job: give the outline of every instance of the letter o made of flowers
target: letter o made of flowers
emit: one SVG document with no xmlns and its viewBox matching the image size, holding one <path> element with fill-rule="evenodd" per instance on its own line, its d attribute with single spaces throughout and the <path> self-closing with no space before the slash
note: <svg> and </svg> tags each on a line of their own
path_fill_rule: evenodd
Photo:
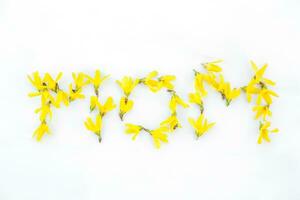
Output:
<svg viewBox="0 0 300 200">
<path fill-rule="evenodd" d="M 157 71 L 151 71 L 146 77 L 142 78 L 134 78 L 127 76 L 123 77 L 121 80 L 117 80 L 118 85 L 119 85 L 123 92 L 123 95 L 120 100 L 119 111 L 119 115 L 121 120 L 123 121 L 126 114 L 133 109 L 134 103 L 132 99 L 130 99 L 130 95 L 134 89 L 138 85 L 144 85 L 148 88 L 153 92 L 157 92 L 165 88 L 170 95 L 170 103 L 169 101 L 170 116 L 165 120 L 161 122 L 158 128 L 152 129 L 147 128 L 141 125 L 134 124 L 128 123 L 125 124 L 126 128 L 125 133 L 132 135 L 132 139 L 135 140 L 138 135 L 142 132 L 148 133 L 153 140 L 154 144 L 156 148 L 160 148 L 161 142 L 168 143 L 168 137 L 167 133 L 173 132 L 173 131 L 181 126 L 177 117 L 177 106 L 181 106 L 187 108 L 188 106 L 177 94 L 174 89 L 174 86 L 172 82 L 177 78 L 172 75 L 159 76 Z"/>
</svg>

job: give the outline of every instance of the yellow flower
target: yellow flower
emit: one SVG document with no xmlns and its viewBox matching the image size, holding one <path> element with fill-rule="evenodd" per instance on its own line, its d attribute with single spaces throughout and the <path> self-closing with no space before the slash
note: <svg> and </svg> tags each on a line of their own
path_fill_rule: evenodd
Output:
<svg viewBox="0 0 300 200">
<path fill-rule="evenodd" d="M 169 128 L 164 126 L 162 126 L 154 130 L 149 131 L 149 132 L 151 135 L 153 139 L 155 147 L 157 148 L 161 148 L 160 147 L 161 142 L 167 143 L 168 141 L 168 135 L 164 133 L 169 131 Z"/>
<path fill-rule="evenodd" d="M 47 86 L 46 87 L 50 90 L 57 92 L 59 88 L 58 82 L 61 78 L 63 74 L 61 71 L 54 80 L 49 73 L 46 73 L 43 79 L 43 82 L 46 83 Z"/>
<path fill-rule="evenodd" d="M 252 61 L 250 61 L 252 69 L 254 70 L 255 74 L 252 80 L 256 82 L 257 83 L 259 83 L 265 85 L 269 85 L 274 86 L 275 84 L 276 83 L 271 80 L 263 77 L 266 69 L 268 66 L 268 64 L 265 64 L 259 69 L 256 64 Z"/>
<path fill-rule="evenodd" d="M 181 126 L 178 119 L 176 115 L 172 114 L 174 115 L 172 115 L 162 122 L 160 124 L 161 126 L 165 126 L 169 127 L 169 131 L 171 131 L 171 132 L 175 130 L 177 128 L 181 128 Z"/>
<path fill-rule="evenodd" d="M 35 87 L 38 91 L 42 90 L 46 88 L 46 84 L 44 83 L 43 82 L 39 74 L 39 72 L 35 72 L 31 75 L 34 77 L 30 77 L 29 75 L 27 76 L 33 87 Z"/>
<path fill-rule="evenodd" d="M 269 105 L 261 106 L 262 105 L 258 105 L 253 107 L 253 111 L 257 112 L 256 113 L 255 119 L 257 119 L 262 116 L 264 120 L 265 120 L 267 116 L 271 116 L 272 114 L 272 113 L 269 108 Z"/>
<path fill-rule="evenodd" d="M 55 103 L 53 103 L 57 106 L 55 107 L 60 107 L 61 102 L 63 102 L 65 106 L 68 106 L 69 104 L 69 97 L 67 93 L 61 90 L 58 90 Z"/>
<path fill-rule="evenodd" d="M 176 77 L 172 75 L 167 75 L 159 77 L 159 82 L 161 82 L 162 86 L 163 87 L 168 88 L 166 89 L 173 90 L 174 88 L 174 84 L 173 86 L 172 81 L 176 80 Z"/>
<path fill-rule="evenodd" d="M 189 96 L 189 101 L 190 103 L 194 103 L 198 105 L 202 105 L 203 104 L 202 97 L 199 92 L 194 92 L 196 93 L 190 93 Z"/>
<path fill-rule="evenodd" d="M 222 69 L 218 64 L 224 61 L 222 60 L 216 60 L 211 62 L 205 63 L 203 63 L 204 68 L 208 71 L 211 72 L 221 72 L 222 70 Z"/>
<path fill-rule="evenodd" d="M 238 88 L 231 89 L 231 86 L 229 82 L 225 82 L 222 75 L 220 75 L 220 81 L 218 90 L 222 95 L 223 99 L 227 100 L 226 101 L 226 105 L 228 106 L 231 102 L 233 99 L 237 98 L 240 94 L 240 89 Z"/>
<path fill-rule="evenodd" d="M 102 123 L 102 119 L 101 115 L 97 115 L 96 118 L 95 124 L 89 116 L 86 121 L 84 123 L 87 129 L 91 131 L 98 136 L 99 140 L 100 143 L 102 139 L 101 135 Z"/>
<path fill-rule="evenodd" d="M 216 79 L 217 79 L 216 75 L 212 73 L 209 73 L 204 76 L 203 77 L 204 80 L 212 87 L 216 90 L 218 90 L 219 86 L 219 84 Z"/>
<path fill-rule="evenodd" d="M 135 81 L 132 77 L 126 76 L 120 81 L 118 80 L 116 81 L 119 85 L 123 91 L 126 96 L 128 97 L 134 88 L 138 85 L 139 81 L 139 79 L 135 79 Z"/>
<path fill-rule="evenodd" d="M 120 110 L 119 115 L 121 119 L 122 120 L 123 120 L 123 116 L 133 108 L 134 103 L 131 99 L 130 101 L 127 97 L 122 97 L 120 100 Z"/>
<path fill-rule="evenodd" d="M 269 133 L 272 132 L 270 133 L 275 133 L 279 131 L 278 129 L 269 130 L 269 128 L 271 124 L 270 122 L 266 121 L 265 122 L 260 124 L 260 134 L 258 140 L 258 144 L 261 144 L 264 139 L 265 141 L 269 142 L 271 141 L 269 137 Z"/>
<path fill-rule="evenodd" d="M 99 104 L 98 97 L 96 96 L 91 96 L 90 99 L 90 112 L 92 112 L 98 105 L 99 107 Z"/>
<path fill-rule="evenodd" d="M 238 88 L 231 89 L 230 85 L 228 82 L 226 85 L 226 89 L 225 89 L 224 93 L 226 100 L 226 105 L 228 106 L 233 99 L 237 98 L 240 94 L 240 89 Z"/>
<path fill-rule="evenodd" d="M 242 88 L 246 93 L 247 101 L 250 102 L 251 102 L 252 96 L 252 95 L 257 94 L 259 93 L 260 89 L 256 87 L 256 84 L 254 80 L 252 79 L 248 84 L 248 85 Z"/>
<path fill-rule="evenodd" d="M 213 127 L 215 123 L 208 123 L 207 119 L 205 119 L 203 114 L 201 114 L 197 120 L 192 119 L 194 118 L 189 118 L 189 121 L 192 126 L 195 130 L 195 135 L 196 133 L 197 138 L 201 136 L 206 132 L 212 127 Z"/>
<path fill-rule="evenodd" d="M 156 92 L 160 90 L 163 86 L 162 82 L 152 79 L 155 78 L 158 74 L 158 72 L 157 71 L 153 71 L 149 73 L 146 77 L 147 78 L 141 79 L 141 82 L 145 84 L 152 92 Z"/>
<path fill-rule="evenodd" d="M 261 104 L 261 100 L 264 99 L 265 102 L 269 105 L 271 105 L 273 100 L 272 101 L 272 96 L 277 97 L 278 97 L 278 93 L 277 95 L 274 91 L 267 89 L 264 89 L 260 90 L 260 91 L 257 98 L 256 104 L 259 105 Z"/>
<path fill-rule="evenodd" d="M 73 80 L 75 84 L 75 90 L 79 90 L 80 89 L 84 86 L 88 85 L 90 82 L 90 81 L 86 79 L 87 75 L 85 75 L 85 74 L 81 72 L 77 74 L 73 72 L 72 75 Z"/>
<path fill-rule="evenodd" d="M 37 137 L 36 138 L 37 141 L 41 141 L 42 138 L 45 134 L 46 133 L 50 134 L 50 131 L 48 125 L 46 123 L 42 122 L 38 128 L 34 131 L 33 137 Z"/>
<path fill-rule="evenodd" d="M 172 113 L 175 113 L 176 111 L 177 105 L 181 105 L 184 108 L 186 108 L 190 106 L 184 102 L 179 96 L 174 93 L 173 93 L 169 104 L 169 108 L 170 108 Z"/>
<path fill-rule="evenodd" d="M 126 126 L 126 128 L 125 132 L 128 134 L 133 134 L 132 140 L 135 140 L 136 138 L 139 134 L 143 128 L 144 127 L 128 123 L 124 125 Z"/>
<path fill-rule="evenodd" d="M 50 104 L 54 102 L 55 101 L 54 97 L 50 94 L 51 93 L 46 90 L 43 91 L 39 93 L 41 93 L 41 104 L 50 103 Z"/>
<path fill-rule="evenodd" d="M 60 103 L 63 102 L 67 107 L 69 104 L 69 98 L 67 93 L 61 90 L 58 90 L 57 92 L 56 99 L 54 98 L 48 90 L 42 90 L 42 91 L 30 93 L 27 95 L 30 97 L 41 96 L 41 100 L 42 104 L 46 104 L 46 103 L 54 105 L 57 109 L 58 108 L 60 107 Z"/>
<path fill-rule="evenodd" d="M 90 109 L 91 113 L 95 108 L 98 108 L 99 112 L 102 118 L 107 112 L 108 112 L 114 109 L 116 106 L 113 101 L 112 97 L 108 97 L 105 103 L 102 105 L 99 101 L 97 96 L 91 96 L 90 101 Z"/>
<path fill-rule="evenodd" d="M 82 93 L 81 94 L 82 90 L 81 88 L 75 89 L 72 88 L 72 84 L 70 84 L 69 87 L 69 101 L 73 101 L 77 99 L 82 99 L 85 97 Z"/>
<path fill-rule="evenodd" d="M 267 85 L 269 85 L 274 86 L 275 84 L 276 83 L 266 78 L 264 78 L 264 74 L 266 69 L 268 65 L 266 64 L 264 65 L 259 69 L 256 64 L 252 61 L 250 61 L 252 68 L 255 72 L 255 74 L 248 84 L 248 85 L 242 88 L 246 93 L 248 102 L 250 102 L 253 94 L 258 94 L 257 104 L 260 104 L 262 98 L 268 103 L 266 104 L 271 104 L 272 102 L 271 96 L 278 96 L 276 93 L 267 89 Z"/>
<path fill-rule="evenodd" d="M 194 92 L 196 93 L 190 93 L 189 96 L 189 102 L 192 103 L 197 104 L 200 108 L 201 113 L 203 113 L 204 110 L 202 98 L 199 92 Z"/>
<path fill-rule="evenodd" d="M 92 83 L 94 87 L 94 90 L 97 96 L 98 96 L 98 90 L 103 81 L 107 79 L 109 76 L 109 75 L 101 77 L 101 75 L 100 70 L 96 70 L 95 73 L 95 75 L 93 79 L 91 76 L 86 75 L 86 76 L 89 81 L 89 83 Z"/>
<path fill-rule="evenodd" d="M 46 104 L 41 104 L 43 105 L 39 108 L 35 110 L 35 113 L 40 113 L 40 121 L 45 122 L 48 115 L 49 116 L 51 120 L 52 116 L 52 112 L 50 106 L 50 104 L 48 103 Z"/>
<path fill-rule="evenodd" d="M 31 97 L 41 96 L 42 103 L 43 102 L 47 102 L 49 101 L 53 103 L 54 102 L 54 98 L 53 97 L 48 90 L 44 90 L 37 92 L 29 93 L 28 96 Z"/>
<path fill-rule="evenodd" d="M 195 76 L 194 85 L 195 88 L 197 92 L 201 94 L 203 96 L 204 96 L 208 93 L 207 92 L 204 87 L 204 85 L 205 75 L 197 72 Z"/>
<path fill-rule="evenodd" d="M 41 93 L 41 107 L 36 109 L 35 112 L 36 113 L 40 113 L 40 121 L 44 122 L 44 120 L 45 122 L 48 115 L 51 119 L 52 118 L 52 114 L 51 109 L 50 107 L 51 103 L 56 106 L 54 98 L 52 97 L 48 91 L 39 92 Z"/>
<path fill-rule="evenodd" d="M 254 70 L 255 74 L 254 78 L 253 78 L 257 83 L 261 81 L 263 77 L 265 71 L 268 65 L 266 64 L 264 64 L 259 70 L 256 64 L 252 61 L 250 61 L 252 69 Z"/>
<path fill-rule="evenodd" d="M 116 106 L 113 101 L 113 98 L 112 97 L 108 97 L 106 101 L 103 105 L 99 102 L 97 105 L 98 108 L 100 112 L 101 116 L 103 116 L 108 112 L 114 109 Z"/>
</svg>

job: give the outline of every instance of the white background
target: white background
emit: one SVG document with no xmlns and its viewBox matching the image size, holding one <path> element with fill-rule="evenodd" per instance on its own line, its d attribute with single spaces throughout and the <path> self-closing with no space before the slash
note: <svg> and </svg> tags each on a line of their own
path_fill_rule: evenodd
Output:
<svg viewBox="0 0 300 200">
<path fill-rule="evenodd" d="M 13 200 L 110 199 L 248 199 L 292 200 L 300 199 L 299 183 L 300 175 L 299 144 L 300 138 L 298 125 L 300 117 L 299 101 L 300 5 L 298 0 L 235 0 L 219 1 L 215 0 L 179 1 L 154 0 L 150 1 L 121 0 L 103 1 L 53 0 L 49 1 L 33 0 L 0 0 L 0 89 L 1 93 L 0 160 L 0 200 Z M 98 68 L 105 74 L 111 74 L 111 78 L 101 87 L 101 99 L 112 95 L 117 102 L 122 94 L 114 81 L 125 75 L 140 77 L 155 69 L 164 74 L 177 75 L 176 90 L 186 101 L 188 92 L 192 91 L 193 68 L 200 69 L 199 63 L 215 58 L 224 58 L 224 77 L 235 86 L 245 85 L 252 75 L 249 60 L 253 59 L 260 65 L 269 62 L 266 75 L 277 82 L 276 90 L 281 97 L 274 101 L 272 124 L 280 129 L 280 133 L 271 135 L 271 143 L 257 144 L 258 122 L 253 120 L 252 105 L 246 103 L 244 94 L 227 108 L 217 94 L 211 91 L 205 102 L 207 119 L 217 122 L 215 127 L 197 141 L 187 121 L 187 117 L 195 117 L 199 114 L 194 106 L 186 110 L 178 109 L 183 128 L 169 136 L 169 144 L 163 144 L 160 150 L 154 149 L 150 136 L 143 134 L 134 142 L 123 131 L 124 126 L 118 119 L 117 108 L 104 118 L 103 143 L 99 144 L 97 138 L 85 129 L 83 122 L 89 113 L 87 100 L 77 101 L 67 108 L 55 110 L 51 123 L 52 135 L 44 137 L 39 144 L 30 137 L 38 124 L 38 117 L 33 111 L 38 105 L 38 100 L 26 97 L 32 89 L 25 76 L 35 71 L 56 73 L 65 72 L 61 83 L 64 89 L 71 80 L 71 72 L 83 71 L 89 73 Z M 154 129 L 168 114 L 168 96 L 163 92 L 154 94 L 139 86 L 132 96 L 136 103 L 134 110 L 126 117 L 126 122 L 140 123 Z M 88 89 L 84 92 L 89 95 L 92 89 Z"/>
</svg>

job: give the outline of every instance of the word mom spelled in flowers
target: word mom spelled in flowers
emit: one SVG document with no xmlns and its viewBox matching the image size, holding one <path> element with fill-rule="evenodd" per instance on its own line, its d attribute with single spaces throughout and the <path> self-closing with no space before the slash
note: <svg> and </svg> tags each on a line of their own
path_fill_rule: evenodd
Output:
<svg viewBox="0 0 300 200">
<path fill-rule="evenodd" d="M 94 93 L 90 98 L 90 104 L 89 109 L 92 116 L 87 118 L 83 123 L 88 131 L 92 132 L 98 139 L 100 143 L 102 140 L 102 128 L 105 117 L 109 112 L 118 107 L 120 120 L 124 121 L 127 115 L 134 107 L 134 100 L 131 95 L 136 87 L 140 86 L 148 88 L 151 92 L 155 93 L 161 90 L 165 90 L 170 95 L 169 108 L 170 113 L 169 117 L 160 123 L 157 127 L 151 128 L 132 123 L 125 123 L 125 133 L 131 135 L 134 141 L 141 134 L 147 134 L 153 141 L 155 147 L 160 148 L 161 144 L 168 142 L 168 133 L 172 132 L 182 127 L 178 118 L 177 113 L 178 106 L 187 109 L 193 104 L 199 108 L 199 117 L 195 119 L 191 118 L 188 119 L 195 132 L 197 138 L 205 134 L 215 126 L 215 122 L 211 122 L 205 116 L 205 98 L 207 94 L 207 87 L 210 87 L 217 92 L 224 101 L 227 107 L 244 92 L 245 98 L 249 103 L 254 102 L 253 111 L 255 113 L 254 118 L 259 121 L 259 133 L 257 141 L 260 145 L 263 141 L 270 142 L 269 134 L 278 132 L 278 129 L 272 129 L 270 119 L 272 113 L 270 109 L 273 102 L 273 98 L 279 96 L 269 88 L 275 86 L 275 82 L 265 77 L 264 74 L 268 64 L 258 67 L 252 60 L 250 63 L 254 73 L 247 85 L 240 87 L 232 87 L 230 83 L 225 79 L 220 65 L 222 60 L 211 61 L 213 62 L 202 63 L 203 71 L 194 70 L 194 91 L 188 95 L 189 102 L 185 102 L 182 97 L 177 93 L 173 83 L 177 78 L 172 75 L 161 75 L 156 71 L 152 71 L 144 77 L 134 77 L 126 76 L 116 81 L 116 85 L 120 88 L 123 94 L 117 105 L 111 96 L 104 100 L 99 98 L 100 85 L 110 77 L 107 75 L 103 76 L 98 69 L 93 75 L 89 75 L 82 72 L 78 73 L 72 73 L 73 82 L 69 84 L 67 90 L 63 90 L 58 81 L 63 77 L 61 72 L 55 78 L 46 72 L 42 77 L 38 71 L 27 77 L 36 91 L 29 93 L 30 97 L 40 97 L 40 105 L 35 111 L 39 116 L 40 125 L 36 129 L 33 134 L 37 141 L 41 140 L 45 134 L 49 134 L 50 130 L 48 122 L 52 117 L 52 109 L 67 106 L 73 102 L 85 98 L 83 91 L 86 87 L 92 86 Z"/>
</svg>

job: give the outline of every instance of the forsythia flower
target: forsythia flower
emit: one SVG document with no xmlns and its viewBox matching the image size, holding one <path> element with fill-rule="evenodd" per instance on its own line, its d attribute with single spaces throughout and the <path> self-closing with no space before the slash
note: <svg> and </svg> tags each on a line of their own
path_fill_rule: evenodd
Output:
<svg viewBox="0 0 300 200">
<path fill-rule="evenodd" d="M 174 84 L 173 86 L 172 81 L 176 80 L 176 77 L 172 75 L 167 75 L 159 77 L 158 81 L 162 84 L 162 87 L 164 87 L 168 89 L 169 90 L 173 90 L 174 88 Z"/>
<path fill-rule="evenodd" d="M 101 77 L 101 74 L 99 70 L 96 70 L 95 73 L 95 75 L 93 79 L 91 76 L 86 75 L 86 76 L 89 81 L 89 82 L 93 84 L 95 93 L 98 96 L 99 95 L 98 90 L 103 81 L 107 79 L 109 76 L 109 75 Z"/>
<path fill-rule="evenodd" d="M 34 131 L 33 137 L 36 137 L 36 140 L 39 141 L 40 141 L 45 134 L 46 133 L 50 134 L 50 131 L 48 125 L 46 123 L 42 122 L 38 128 Z"/>
<path fill-rule="evenodd" d="M 180 105 L 185 108 L 189 107 L 189 105 L 184 102 L 178 95 L 173 92 L 172 95 L 169 105 L 169 109 L 170 108 L 172 113 L 175 113 L 176 111 L 177 105 Z"/>
<path fill-rule="evenodd" d="M 90 112 L 92 112 L 98 105 L 99 107 L 99 104 L 98 97 L 96 96 L 91 96 L 90 99 Z"/>
<path fill-rule="evenodd" d="M 252 61 L 250 61 L 253 71 L 254 69 L 255 74 L 253 78 L 253 79 L 256 83 L 260 83 L 267 84 L 272 86 L 276 85 L 274 84 L 276 83 L 264 77 L 263 76 L 268 65 L 266 64 L 264 64 L 259 70 L 256 64 Z"/>
<path fill-rule="evenodd" d="M 40 91 L 46 88 L 46 84 L 44 83 L 43 82 L 39 74 L 39 72 L 34 72 L 32 76 L 33 76 L 32 79 L 29 75 L 27 76 L 32 85 L 33 86 L 34 86 L 36 90 Z"/>
<path fill-rule="evenodd" d="M 143 128 L 144 127 L 132 124 L 127 123 L 126 125 L 125 123 L 126 128 L 125 132 L 128 134 L 133 134 L 132 140 L 135 140 L 136 138 L 139 134 Z"/>
<path fill-rule="evenodd" d="M 46 83 L 48 89 L 53 91 L 56 92 L 60 89 L 59 88 L 58 82 L 61 78 L 63 74 L 61 71 L 54 80 L 49 73 L 46 73 L 44 77 L 43 82 Z"/>
<path fill-rule="evenodd" d="M 125 95 L 126 96 L 128 97 L 131 93 L 134 88 L 139 84 L 139 79 L 135 79 L 135 81 L 132 77 L 126 76 L 120 81 L 118 80 L 116 81 L 119 85 L 123 91 Z"/>
<path fill-rule="evenodd" d="M 120 108 L 119 115 L 121 119 L 122 120 L 123 120 L 123 116 L 133 108 L 134 103 L 131 99 L 130 101 L 127 97 L 122 97 L 120 100 Z"/>
<path fill-rule="evenodd" d="M 158 148 L 160 148 L 160 143 L 162 142 L 167 143 L 168 141 L 168 135 L 164 133 L 167 132 L 168 132 L 169 129 L 166 127 L 162 126 L 154 130 L 149 131 L 149 132 L 151 135 L 153 139 L 155 147 Z"/>
<path fill-rule="evenodd" d="M 106 101 L 103 105 L 99 102 L 97 105 L 98 108 L 100 112 L 100 115 L 103 116 L 108 112 L 114 109 L 116 106 L 113 101 L 113 98 L 112 97 L 108 97 Z"/>
<path fill-rule="evenodd" d="M 251 80 L 248 84 L 248 85 L 242 88 L 246 93 L 247 101 L 250 102 L 252 98 L 252 95 L 257 94 L 259 93 L 260 89 L 256 87 L 256 84 L 254 80 Z"/>
<path fill-rule="evenodd" d="M 63 102 L 65 106 L 68 106 L 69 104 L 69 97 L 67 93 L 61 90 L 58 90 L 55 103 L 53 103 L 57 106 L 55 107 L 60 107 L 60 103 Z"/>
<path fill-rule="evenodd" d="M 196 93 L 190 93 L 189 96 L 189 102 L 192 103 L 197 104 L 200 108 L 201 113 L 203 113 L 204 109 L 202 98 L 199 92 L 194 92 Z"/>
<path fill-rule="evenodd" d="M 41 104 L 43 105 L 39 108 L 35 110 L 35 113 L 40 113 L 40 120 L 41 122 L 45 122 L 46 121 L 46 117 L 49 115 L 50 118 L 52 118 L 52 113 L 50 108 L 50 104 L 48 103 L 46 104 Z"/>
<path fill-rule="evenodd" d="M 207 119 L 205 119 L 203 114 L 201 114 L 197 120 L 192 119 L 194 118 L 189 118 L 189 121 L 191 125 L 192 125 L 195 130 L 195 135 L 196 133 L 197 138 L 201 136 L 206 132 L 212 127 L 213 127 L 215 123 L 209 123 L 208 124 Z"/>
<path fill-rule="evenodd" d="M 258 106 L 254 106 L 253 111 L 257 112 L 256 113 L 255 119 L 257 119 L 262 116 L 264 120 L 265 120 L 267 116 L 271 116 L 272 114 L 272 113 L 269 108 L 269 105 L 262 106 L 260 105 L 256 105 Z"/>
<path fill-rule="evenodd" d="M 160 126 L 159 128 L 152 130 L 147 129 L 141 126 L 132 124 L 126 124 L 126 128 L 125 132 L 128 134 L 133 134 L 133 135 L 132 139 L 135 140 L 138 135 L 139 135 L 142 130 L 149 133 L 153 139 L 154 143 L 156 148 L 160 148 L 160 142 L 163 142 L 167 143 L 168 141 L 167 136 L 165 133 L 169 131 L 169 128 L 165 126 Z"/>
<path fill-rule="evenodd" d="M 269 130 L 268 128 L 270 127 L 271 123 L 267 121 L 264 121 L 266 122 L 260 124 L 260 134 L 258 140 L 258 144 L 261 144 L 262 142 L 262 140 L 264 140 L 268 142 L 270 142 L 271 141 L 269 137 L 269 134 L 270 132 L 275 133 L 279 131 L 278 129 Z"/>
<path fill-rule="evenodd" d="M 102 123 L 102 119 L 101 115 L 97 115 L 96 118 L 95 124 L 90 117 L 88 117 L 84 124 L 85 124 L 86 128 L 91 131 L 98 136 L 99 141 L 100 143 L 102 139 L 101 135 Z"/>
<path fill-rule="evenodd" d="M 152 79 L 156 77 L 157 77 L 158 73 L 157 71 L 153 71 L 149 73 L 146 77 L 146 78 L 139 80 L 143 83 L 153 92 L 156 92 L 160 90 L 163 86 L 162 82 L 161 82 L 157 80 Z"/>
<path fill-rule="evenodd" d="M 272 97 L 270 96 L 278 97 L 278 96 L 274 91 L 267 89 L 264 89 L 260 90 L 260 91 L 258 95 L 256 104 L 259 105 L 260 105 L 262 99 L 266 100 L 265 101 L 268 105 L 272 104 Z"/>
<path fill-rule="evenodd" d="M 221 72 L 222 70 L 222 69 L 218 64 L 224 61 L 222 60 L 216 60 L 211 62 L 205 63 L 202 64 L 207 71 L 212 72 Z"/>
<path fill-rule="evenodd" d="M 199 105 L 202 104 L 203 104 L 202 98 L 200 94 L 201 93 L 196 92 L 194 93 L 190 93 L 189 95 L 189 99 L 190 103 L 194 103 Z"/>
<path fill-rule="evenodd" d="M 82 99 L 85 97 L 82 93 L 81 95 L 82 90 L 81 88 L 77 89 L 73 89 L 72 86 L 72 84 L 70 84 L 69 87 L 69 101 L 73 101 L 77 99 Z"/>
<path fill-rule="evenodd" d="M 181 128 L 181 126 L 177 117 L 175 114 L 172 114 L 172 115 L 162 122 L 160 124 L 161 126 L 165 126 L 169 127 L 169 131 L 173 132 L 171 131 L 173 131 L 177 128 Z"/>
<path fill-rule="evenodd" d="M 225 88 L 227 88 L 223 91 L 225 92 L 223 93 L 226 99 L 226 105 L 228 106 L 233 99 L 237 98 L 240 94 L 240 89 L 238 88 L 231 89 L 231 87 L 229 83 L 227 83 Z"/>
<path fill-rule="evenodd" d="M 73 72 L 72 75 L 73 80 L 75 84 L 75 90 L 79 90 L 80 89 L 84 86 L 88 85 L 91 82 L 88 80 L 86 80 L 87 75 L 85 75 L 85 74 L 81 72 L 76 75 L 77 74 Z"/>
<path fill-rule="evenodd" d="M 207 92 L 204 87 L 204 85 L 205 75 L 198 72 L 197 71 L 195 75 L 194 86 L 195 88 L 197 92 L 198 92 L 203 96 L 204 96 L 208 93 Z"/>
<path fill-rule="evenodd" d="M 208 73 L 210 74 L 207 74 L 203 77 L 206 82 L 212 87 L 216 90 L 218 90 L 219 86 L 219 84 L 216 79 L 216 75 L 212 73 Z"/>
<path fill-rule="evenodd" d="M 275 82 L 271 81 L 271 80 L 264 77 L 263 76 L 266 69 L 268 65 L 267 64 L 263 65 L 259 70 L 257 66 L 253 61 L 250 61 L 252 67 L 255 73 L 255 74 L 248 84 L 247 86 L 243 87 L 243 89 L 246 93 L 248 102 L 252 101 L 251 100 L 251 95 L 260 93 L 264 90 L 267 90 L 267 85 L 275 86 Z M 272 102 L 271 98 L 267 97 L 266 98 L 265 100 L 268 100 L 269 103 Z M 277 94 L 272 91 L 270 92 L 275 95 L 272 96 L 277 96 Z M 260 103 L 258 102 L 262 99 L 259 99 L 257 103 Z"/>
<path fill-rule="evenodd" d="M 219 85 L 218 91 L 222 94 L 223 99 L 227 100 L 226 101 L 226 105 L 228 106 L 233 99 L 237 98 L 240 94 L 240 90 L 239 88 L 237 89 L 238 88 L 231 89 L 230 83 L 229 82 L 225 82 L 222 75 L 221 74 L 220 79 L 221 79 Z"/>
<path fill-rule="evenodd" d="M 28 96 L 31 97 L 41 96 L 41 102 L 44 103 L 48 101 L 53 102 L 55 101 L 53 97 L 50 93 L 49 91 L 45 90 L 42 91 L 30 93 L 29 92 Z"/>
</svg>

